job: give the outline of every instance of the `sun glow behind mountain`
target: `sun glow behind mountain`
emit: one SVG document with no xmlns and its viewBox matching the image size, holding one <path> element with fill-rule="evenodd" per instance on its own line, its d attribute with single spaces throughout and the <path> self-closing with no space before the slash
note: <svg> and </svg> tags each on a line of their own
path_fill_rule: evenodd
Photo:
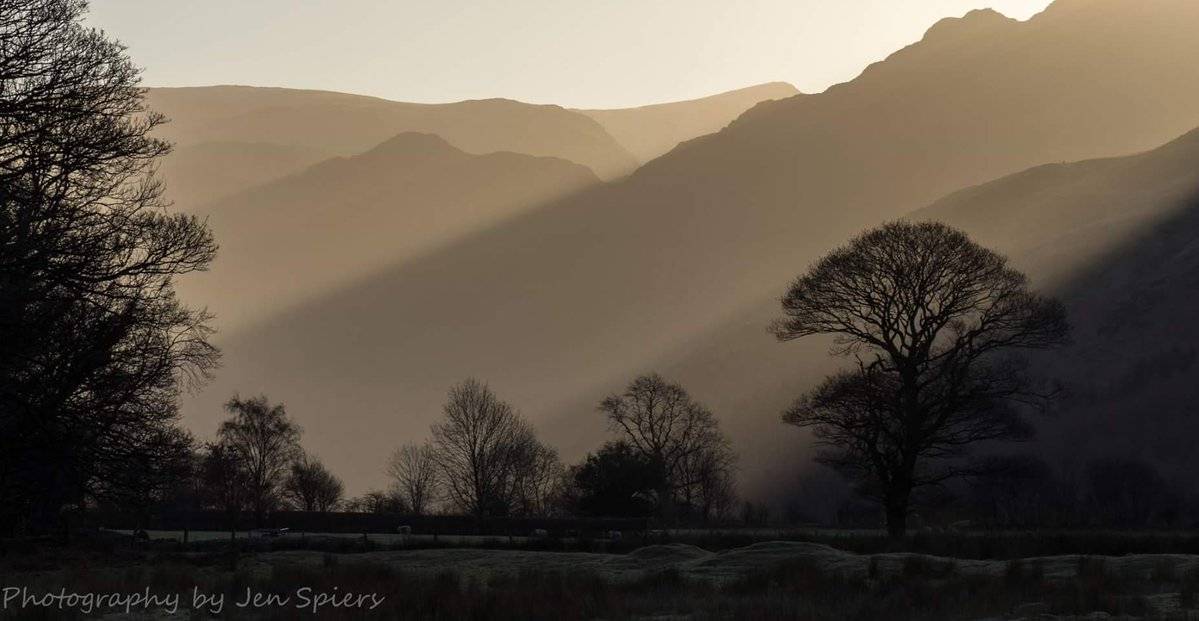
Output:
<svg viewBox="0 0 1199 621">
<path fill-rule="evenodd" d="M 107 0 L 93 4 L 91 21 L 130 45 L 144 69 L 148 86 L 238 84 L 333 90 L 406 101 L 435 103 L 497 97 L 583 108 L 625 107 L 696 98 L 753 84 L 784 80 L 804 92 L 816 92 L 853 78 L 863 67 L 916 40 L 936 20 L 987 7 L 1023 21 L 1045 8 L 1049 0 L 842 0 L 834 3 L 821 0 L 688 0 L 589 2 L 514 0 L 507 2 L 391 2 L 387 0 L 282 0 L 179 2 L 152 0 Z"/>
</svg>

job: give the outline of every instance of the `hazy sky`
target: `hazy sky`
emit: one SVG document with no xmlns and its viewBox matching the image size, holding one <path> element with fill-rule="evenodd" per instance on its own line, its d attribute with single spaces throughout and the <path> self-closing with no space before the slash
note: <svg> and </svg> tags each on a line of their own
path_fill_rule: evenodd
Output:
<svg viewBox="0 0 1199 621">
<path fill-rule="evenodd" d="M 150 86 L 237 84 L 326 89 L 408 101 L 437 102 L 496 97 L 580 107 L 618 107 L 691 98 L 767 81 L 787 81 L 809 93 L 855 77 L 864 66 L 915 40 L 937 19 L 988 6 L 1024 20 L 1048 6 L 1049 0 L 655 0 L 231 0 L 93 0 L 91 22 L 126 42 Z"/>
</svg>

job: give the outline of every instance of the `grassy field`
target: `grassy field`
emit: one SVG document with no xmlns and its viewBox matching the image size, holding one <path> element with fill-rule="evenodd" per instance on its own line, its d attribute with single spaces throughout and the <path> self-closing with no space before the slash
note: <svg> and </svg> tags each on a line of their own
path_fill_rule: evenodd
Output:
<svg viewBox="0 0 1199 621">
<path fill-rule="evenodd" d="M 177 593 L 179 598 L 175 615 L 143 610 L 140 618 L 327 619 L 945 619 L 1100 618 L 1100 613 L 1125 618 L 1199 619 L 1199 554 L 1058 554 L 1018 559 L 964 558 L 898 551 L 859 553 L 812 542 L 769 541 L 711 550 L 685 543 L 645 546 L 622 554 L 460 546 L 420 549 L 362 549 L 336 553 L 304 549 L 244 550 L 234 554 L 227 549 L 176 551 L 153 546 L 8 547 L 0 562 L 3 588 L 26 587 L 26 593 Z M 10 602 L 3 611 L 5 618 L 36 619 L 82 618 L 117 612 L 125 619 L 124 610 L 97 609 L 87 616 L 78 609 L 21 608 Z M 1127 545 L 1127 539 L 1162 540 L 1166 534 L 1090 533 L 1092 539 L 1113 538 L 1110 546 Z M 219 615 L 211 605 L 193 606 L 195 595 L 225 595 Z M 238 607 L 248 593 L 274 599 L 261 606 Z"/>
<path fill-rule="evenodd" d="M 290 532 L 284 536 L 270 539 L 254 538 L 250 532 L 237 532 L 237 544 L 248 549 L 308 549 L 337 552 L 388 549 L 413 549 L 454 547 L 509 548 L 552 551 L 575 551 L 625 553 L 651 544 L 684 543 L 715 551 L 743 547 L 765 541 L 820 543 L 839 549 L 865 554 L 888 552 L 912 552 L 966 559 L 1010 559 L 1067 554 L 1083 554 L 1116 556 L 1130 554 L 1199 554 L 1199 531 L 1167 530 L 1141 531 L 1129 530 L 982 530 L 956 532 L 916 532 L 897 544 L 884 531 L 812 528 L 770 529 L 746 528 L 711 529 L 674 529 L 647 534 L 627 533 L 618 542 L 602 538 L 535 538 L 523 536 L 367 533 Z M 188 549 L 211 550 L 228 545 L 230 538 L 228 531 L 190 531 Z M 151 538 L 170 548 L 183 539 L 182 531 L 147 531 Z M 132 531 L 107 531 L 125 536 Z"/>
</svg>

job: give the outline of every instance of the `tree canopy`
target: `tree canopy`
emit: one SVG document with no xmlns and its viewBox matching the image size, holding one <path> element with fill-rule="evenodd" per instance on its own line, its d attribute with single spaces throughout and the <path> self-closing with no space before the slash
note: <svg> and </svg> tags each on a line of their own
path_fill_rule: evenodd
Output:
<svg viewBox="0 0 1199 621">
<path fill-rule="evenodd" d="M 793 282 L 782 301 L 784 316 L 772 325 L 772 332 L 783 341 L 819 334 L 834 336 L 834 353 L 854 358 L 856 367 L 836 373 L 801 398 L 783 415 L 786 423 L 812 428 L 824 448 L 820 460 L 851 474 L 884 503 L 892 536 L 903 536 L 912 489 L 937 484 L 967 471 L 960 459 L 971 445 L 986 440 L 1023 439 L 1033 431 L 1022 415 L 1022 406 L 1044 406 L 1054 392 L 1037 385 L 1017 351 L 1050 348 L 1067 342 L 1069 330 L 1062 304 L 1030 291 L 1025 275 L 1009 267 L 1005 258 L 972 242 L 965 234 L 938 222 L 894 222 L 867 232 L 827 256 Z"/>
<path fill-rule="evenodd" d="M 176 278 L 208 267 L 217 248 L 205 224 L 191 216 L 169 213 L 153 174 L 154 161 L 170 149 L 150 133 L 166 119 L 145 108 L 138 72 L 120 44 L 81 24 L 87 4 L 80 0 L 0 0 L 0 443 L 0 484 L 6 501 L 0 519 L 8 530 L 52 524 L 62 506 L 119 491 L 125 463 L 173 458 L 174 443 L 166 441 L 177 418 L 176 400 L 186 381 L 202 381 L 217 362 L 217 350 L 210 344 L 206 313 L 182 305 L 174 294 Z"/>
</svg>

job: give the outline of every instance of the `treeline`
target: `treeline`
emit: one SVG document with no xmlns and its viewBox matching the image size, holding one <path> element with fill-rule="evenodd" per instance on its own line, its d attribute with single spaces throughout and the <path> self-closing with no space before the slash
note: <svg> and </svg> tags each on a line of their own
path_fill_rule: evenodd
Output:
<svg viewBox="0 0 1199 621">
<path fill-rule="evenodd" d="M 919 530 L 1129 529 L 1193 529 L 1199 522 L 1199 498 L 1185 473 L 1169 473 L 1147 458 L 1111 455 L 1072 456 L 1068 459 L 1029 452 L 1016 451 L 982 456 L 972 460 L 973 473 L 954 482 L 921 491 L 913 496 L 912 528 Z M 816 470 L 807 473 L 782 493 L 773 511 L 761 506 L 763 522 L 775 524 L 817 524 L 834 528 L 873 529 L 885 525 L 885 515 L 878 503 L 857 493 L 846 481 L 826 471 Z"/>
<path fill-rule="evenodd" d="M 421 515 L 433 511 L 465 514 L 479 517 L 530 516 L 655 517 L 671 524 L 679 520 L 705 523 L 728 518 L 735 501 L 733 482 L 734 455 L 712 412 L 692 399 L 682 387 L 655 374 L 635 378 L 622 394 L 609 396 L 598 405 L 617 437 L 574 466 L 564 466 L 555 450 L 537 439 L 530 424 L 509 404 L 501 400 L 485 385 L 472 378 L 450 388 L 442 420 L 432 426 L 428 442 L 398 447 L 387 466 L 393 487 L 351 501 L 347 507 L 362 511 L 388 511 Z"/>
<path fill-rule="evenodd" d="M 624 393 L 606 398 L 598 405 L 618 436 L 574 466 L 563 465 L 556 450 L 540 441 L 528 421 L 481 382 L 470 378 L 449 389 L 442 419 L 431 428 L 429 441 L 397 448 L 386 465 L 391 487 L 346 500 L 343 483 L 301 445 L 302 431 L 280 404 L 273 404 L 264 396 L 248 399 L 234 398 L 225 406 L 231 417 L 221 424 L 215 441 L 199 447 L 183 442 L 160 477 L 145 478 L 138 495 L 98 505 L 101 512 L 131 512 L 141 524 L 159 523 L 164 515 L 206 512 L 222 512 L 231 531 L 248 522 L 262 527 L 274 511 L 329 512 L 335 511 L 413 516 L 464 515 L 478 522 L 500 518 L 632 517 L 653 518 L 663 524 L 710 523 L 729 519 L 735 502 L 732 452 L 711 411 L 693 400 L 682 387 L 654 374 L 636 378 Z"/>
<path fill-rule="evenodd" d="M 983 525 L 1010 528 L 1046 527 L 1169 528 L 1192 528 L 1199 520 L 1199 500 L 1185 487 L 1167 478 L 1149 461 L 1137 458 L 1109 456 L 1090 459 L 1075 467 L 1055 466 L 1038 456 L 1023 453 L 989 458 L 986 462 L 990 468 L 977 477 L 961 495 L 964 512 Z"/>
</svg>

